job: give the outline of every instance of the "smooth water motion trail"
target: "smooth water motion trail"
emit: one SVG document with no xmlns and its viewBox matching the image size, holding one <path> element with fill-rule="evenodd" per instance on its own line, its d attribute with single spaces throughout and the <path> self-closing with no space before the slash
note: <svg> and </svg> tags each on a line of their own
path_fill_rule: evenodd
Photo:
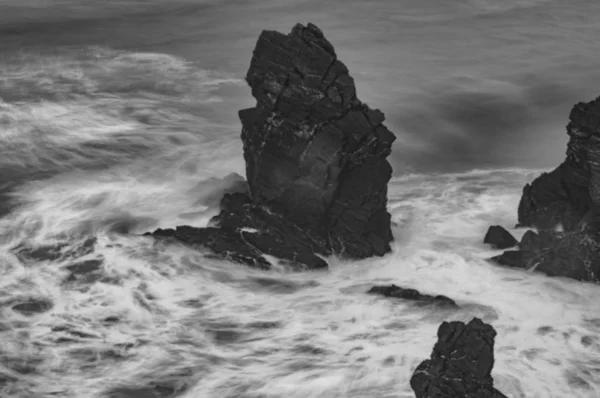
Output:
<svg viewBox="0 0 600 398">
<path fill-rule="evenodd" d="M 594 285 L 494 266 L 483 260 L 498 253 L 480 243 L 489 224 L 514 225 L 521 188 L 540 172 L 522 167 L 550 167 L 562 160 L 565 146 L 564 125 L 572 103 L 599 94 L 589 82 L 597 80 L 598 1 L 578 0 L 568 3 L 550 0 L 432 2 L 420 0 L 367 2 L 262 2 L 256 6 L 234 1 L 112 2 L 17 2 L 0 4 L 0 324 L 0 396 L 26 398 L 167 397 L 176 393 L 181 398 L 372 397 L 413 397 L 408 380 L 418 363 L 429 356 L 441 321 L 481 318 L 496 329 L 495 387 L 511 398 L 590 398 L 600 396 L 600 290 Z M 253 105 L 242 77 L 261 29 L 286 31 L 298 21 L 316 23 L 324 30 L 355 77 L 362 100 L 384 111 L 399 138 L 392 159 L 396 174 L 388 189 L 396 239 L 391 256 L 357 262 L 331 261 L 330 271 L 298 274 L 261 271 L 206 259 L 201 251 L 159 243 L 138 234 L 179 224 L 203 226 L 216 211 L 215 200 L 233 179 L 221 180 L 232 172 L 244 174 L 237 110 Z M 462 307 L 454 313 L 364 294 L 372 285 L 393 283 L 451 297 Z"/>
<path fill-rule="evenodd" d="M 4 246 L 2 287 L 4 348 L 2 373 L 8 381 L 5 391 L 13 396 L 99 396 L 103 393 L 161 386 L 156 391 L 184 390 L 183 397 L 229 397 L 412 396 L 408 383 L 413 368 L 430 352 L 439 323 L 444 320 L 467 320 L 476 315 L 497 328 L 495 378 L 497 388 L 510 396 L 589 397 L 598 392 L 597 363 L 600 321 L 592 316 L 599 293 L 596 286 L 491 266 L 482 259 L 494 253 L 478 242 L 489 223 L 513 218 L 517 187 L 535 175 L 531 172 L 512 170 L 437 176 L 407 175 L 392 182 L 390 208 L 397 224 L 395 253 L 383 259 L 352 263 L 334 262 L 331 271 L 296 274 L 262 272 L 232 264 L 212 262 L 190 248 L 158 245 L 148 238 L 120 235 L 116 226 L 127 224 L 130 231 L 141 231 L 145 225 L 168 222 L 191 209 L 192 204 L 181 201 L 193 195 L 176 195 L 177 181 L 152 185 L 139 178 L 121 181 L 109 172 L 89 173 L 86 179 L 58 178 L 37 184 L 31 201 L 3 221 L 4 232 L 11 228 L 13 240 Z M 75 237 L 98 236 L 95 248 L 79 260 L 99 260 L 95 276 L 81 277 L 67 268 L 74 260 L 54 261 L 17 260 L 7 249 L 19 242 L 54 243 L 63 236 L 76 249 Z M 445 294 L 457 300 L 462 310 L 451 312 L 414 307 L 409 303 L 368 296 L 364 292 L 375 283 L 393 283 L 414 287 L 424 292 Z M 26 316 L 9 308 L 18 301 L 32 299 L 52 303 L 45 313 Z M 170 211 L 160 207 L 151 220 L 140 198 L 161 191 Z M 115 216 L 110 220 L 102 217 L 110 208 Z M 54 225 L 52 232 L 39 226 Z"/>
</svg>

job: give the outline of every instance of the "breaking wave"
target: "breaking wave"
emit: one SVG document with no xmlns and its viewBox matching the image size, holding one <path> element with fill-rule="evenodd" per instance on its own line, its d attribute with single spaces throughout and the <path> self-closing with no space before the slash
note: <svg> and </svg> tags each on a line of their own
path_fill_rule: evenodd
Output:
<svg viewBox="0 0 600 398">
<path fill-rule="evenodd" d="M 0 363 L 0 395 L 10 397 L 120 398 L 137 396 L 249 398 L 304 397 L 413 397 L 408 381 L 416 365 L 430 354 L 438 325 L 445 320 L 464 320 L 477 316 L 496 328 L 495 386 L 511 398 L 593 397 L 600 396 L 600 317 L 596 316 L 600 293 L 595 285 L 494 266 L 484 260 L 497 253 L 481 243 L 489 224 L 516 225 L 516 209 L 522 187 L 541 171 L 516 168 L 422 175 L 407 167 L 389 183 L 389 207 L 394 223 L 394 251 L 386 257 L 353 262 L 330 258 L 330 270 L 304 273 L 264 272 L 207 258 L 201 249 L 166 244 L 141 235 L 156 228 L 185 224 L 203 227 L 217 210 L 217 199 L 244 174 L 238 122 L 222 115 L 222 101 L 244 82 L 232 73 L 208 71 L 185 59 L 156 52 L 129 51 L 95 47 L 64 46 L 45 52 L 14 51 L 0 60 Z M 453 135 L 454 147 L 462 157 L 479 152 L 507 130 L 527 131 L 545 117 L 541 110 L 563 105 L 572 98 L 566 81 L 465 78 L 441 86 L 434 78 L 409 107 L 387 111 L 389 121 L 407 129 L 397 142 L 419 154 L 421 163 L 400 155 L 396 163 L 446 164 L 451 171 L 453 159 L 434 158 L 449 147 L 444 134 Z M 429 308 L 364 294 L 372 285 L 393 283 L 451 297 L 461 306 L 457 311 Z M 508 12 L 505 6 L 485 1 L 470 1 L 480 6 L 476 11 Z M 502 154 L 495 145 L 478 165 L 494 166 Z M 358 76 L 378 75 L 383 69 L 360 71 L 361 59 L 349 57 Z M 405 18 L 419 22 L 420 10 Z M 396 86 L 396 81 L 376 77 L 384 84 Z M 274 10 L 268 2 L 260 10 Z"/>
</svg>

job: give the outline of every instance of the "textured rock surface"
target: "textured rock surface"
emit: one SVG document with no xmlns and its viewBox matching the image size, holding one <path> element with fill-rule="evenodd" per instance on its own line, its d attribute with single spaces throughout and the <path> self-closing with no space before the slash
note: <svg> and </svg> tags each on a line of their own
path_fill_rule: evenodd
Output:
<svg viewBox="0 0 600 398">
<path fill-rule="evenodd" d="M 506 229 L 497 225 L 489 227 L 488 231 L 484 239 L 484 244 L 489 244 L 493 247 L 499 249 L 504 249 L 516 246 L 518 242 Z"/>
<path fill-rule="evenodd" d="M 548 231 L 541 231 L 539 235 L 532 231 L 528 231 L 528 235 L 524 236 L 520 245 L 520 250 L 507 251 L 491 260 L 503 265 L 533 270 L 543 272 L 550 276 L 563 276 L 583 281 L 600 281 L 600 247 L 597 236 L 584 232 L 556 233 Z"/>
<path fill-rule="evenodd" d="M 586 281 L 600 281 L 600 105 L 600 97 L 588 103 L 579 103 L 574 106 L 569 116 L 567 131 L 569 138 L 565 161 L 550 173 L 545 173 L 524 187 L 518 210 L 519 226 L 537 228 L 539 233 L 528 231 L 519 245 L 519 251 L 510 251 L 492 259 L 501 264 L 544 272 L 553 276 L 564 276 Z"/>
<path fill-rule="evenodd" d="M 240 111 L 239 115 L 243 125 L 242 136 L 249 194 L 237 193 L 225 196 L 221 203 L 221 213 L 213 219 L 214 227 L 203 229 L 187 227 L 155 231 L 154 236 L 168 236 L 189 244 L 198 244 L 209 248 L 220 257 L 266 268 L 270 265 L 261 255 L 268 254 L 281 258 L 296 266 L 314 268 L 326 266 L 325 262 L 314 254 L 328 255 L 333 253 L 352 258 L 363 258 L 388 253 L 392 239 L 389 214 L 387 210 L 387 184 L 393 171 L 387 160 L 395 137 L 383 124 L 384 116 L 380 111 L 371 109 L 357 99 L 355 85 L 345 65 L 339 61 L 333 48 L 316 26 L 297 24 L 289 35 L 264 30 L 258 40 L 246 78 L 257 101 L 256 107 Z"/>
<path fill-rule="evenodd" d="M 560 224 L 565 231 L 571 231 L 580 229 L 584 227 L 597 227 L 596 217 L 600 203 L 600 98 L 588 103 L 579 103 L 574 106 L 569 116 L 570 121 L 567 126 L 567 132 L 570 138 L 568 143 L 566 160 L 552 172 L 543 174 L 524 188 L 518 211 L 519 225 L 541 229 L 552 229 Z"/>
<path fill-rule="evenodd" d="M 458 308 L 455 302 L 451 299 L 445 296 L 441 295 L 434 296 L 423 294 L 416 290 L 417 289 L 403 288 L 393 284 L 388 286 L 374 286 L 366 293 L 373 294 L 378 294 L 387 297 L 399 298 L 406 300 L 414 301 L 420 304 L 433 304 L 445 307 L 449 307 Z"/>
<path fill-rule="evenodd" d="M 494 341 L 496 333 L 492 326 L 484 323 L 479 318 L 475 318 L 466 325 L 462 322 L 443 322 L 438 329 L 438 340 L 433 349 L 430 359 L 423 361 L 416 369 L 410 381 L 411 386 L 417 398 L 507 398 L 493 387 L 493 380 L 491 373 L 494 363 Z"/>
</svg>

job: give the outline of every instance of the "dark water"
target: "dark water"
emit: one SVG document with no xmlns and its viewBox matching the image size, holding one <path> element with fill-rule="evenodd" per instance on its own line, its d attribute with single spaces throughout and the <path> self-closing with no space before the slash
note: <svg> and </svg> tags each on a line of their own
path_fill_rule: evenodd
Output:
<svg viewBox="0 0 600 398">
<path fill-rule="evenodd" d="M 563 159 L 567 137 L 564 128 L 572 104 L 598 96 L 600 3 L 592 1 L 390 0 L 374 2 L 338 1 L 205 1 L 193 0 L 102 1 L 21 0 L 0 2 L 0 336 L 0 397 L 245 397 L 412 397 L 408 381 L 415 366 L 430 353 L 440 321 L 481 317 L 498 330 L 494 376 L 498 387 L 510 397 L 596 397 L 600 395 L 599 292 L 596 286 L 491 266 L 483 260 L 495 253 L 480 243 L 488 224 L 514 225 L 521 186 Z M 215 211 L 208 203 L 229 184 L 228 173 L 244 174 L 237 110 L 254 104 L 243 78 L 261 29 L 289 31 L 296 21 L 320 25 L 355 78 L 360 99 L 385 112 L 389 126 L 398 136 L 392 156 L 396 176 L 390 185 L 389 209 L 396 224 L 394 252 L 385 258 L 349 263 L 330 258 L 331 270 L 322 273 L 290 274 L 283 269 L 267 273 L 209 260 L 193 249 L 163 246 L 134 234 L 179 224 L 204 225 Z M 376 283 L 395 283 L 454 298 L 463 308 L 451 314 L 364 295 Z"/>
<path fill-rule="evenodd" d="M 547 0 L 512 0 L 499 3 L 491 0 L 463 0 L 448 2 L 433 0 L 392 0 L 373 3 L 352 1 L 209 1 L 187 0 L 163 1 L 110 1 L 100 4 L 92 1 L 40 1 L 3 2 L 0 6 L 1 49 L 4 57 L 15 51 L 56 51 L 56 46 L 83 46 L 96 45 L 131 51 L 168 53 L 193 62 L 203 69 L 221 71 L 243 78 L 256 38 L 262 29 L 289 31 L 295 22 L 313 21 L 322 28 L 356 79 L 361 98 L 385 112 L 391 126 L 399 135 L 394 158 L 396 165 L 430 170 L 467 169 L 474 167 L 519 166 L 547 167 L 556 164 L 564 153 L 566 117 L 574 101 L 591 99 L 598 94 L 594 84 L 600 78 L 598 52 L 600 4 L 592 0 L 557 1 Z M 252 104 L 246 88 L 241 87 L 226 94 L 226 103 L 219 106 L 221 116 L 236 122 L 235 109 Z"/>
</svg>

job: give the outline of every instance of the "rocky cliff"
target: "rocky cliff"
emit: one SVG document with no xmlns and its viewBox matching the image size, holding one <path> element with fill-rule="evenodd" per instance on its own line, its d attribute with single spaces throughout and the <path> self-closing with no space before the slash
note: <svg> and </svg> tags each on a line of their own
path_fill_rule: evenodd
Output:
<svg viewBox="0 0 600 398">
<path fill-rule="evenodd" d="M 537 228 L 538 232 L 528 231 L 523 237 L 518 250 L 511 250 L 493 259 L 504 265 L 541 271 L 553 276 L 564 276 L 582 280 L 596 282 L 600 280 L 600 111 L 600 97 L 588 103 L 579 103 L 574 106 L 570 114 L 567 129 L 569 137 L 565 161 L 550 173 L 545 173 L 524 187 L 518 210 L 519 227 Z"/>
<path fill-rule="evenodd" d="M 460 322 L 443 322 L 438 329 L 438 340 L 433 349 L 430 359 L 423 361 L 416 369 L 411 377 L 410 384 L 417 398 L 506 398 L 506 396 L 494 388 L 491 373 L 494 363 L 494 341 L 496 332 L 491 325 L 486 324 L 478 318 L 474 318 L 467 324 Z"/>
<path fill-rule="evenodd" d="M 339 61 L 332 45 L 314 24 L 303 25 L 297 24 L 288 35 L 273 31 L 263 31 L 256 45 L 246 79 L 257 102 L 255 107 L 240 111 L 244 155 L 249 193 L 226 194 L 221 202 L 221 213 L 212 220 L 213 226 L 203 229 L 188 227 L 154 231 L 153 236 L 174 238 L 182 242 L 208 248 L 219 257 L 265 268 L 271 267 L 264 254 L 275 256 L 298 268 L 321 268 L 327 265 L 321 257 L 333 254 L 355 259 L 383 255 L 390 251 L 390 243 L 393 239 L 387 209 L 387 184 L 393 171 L 387 160 L 395 136 L 383 125 L 384 117 L 382 112 L 370 108 L 357 98 L 354 82 L 345 65 Z"/>
</svg>

